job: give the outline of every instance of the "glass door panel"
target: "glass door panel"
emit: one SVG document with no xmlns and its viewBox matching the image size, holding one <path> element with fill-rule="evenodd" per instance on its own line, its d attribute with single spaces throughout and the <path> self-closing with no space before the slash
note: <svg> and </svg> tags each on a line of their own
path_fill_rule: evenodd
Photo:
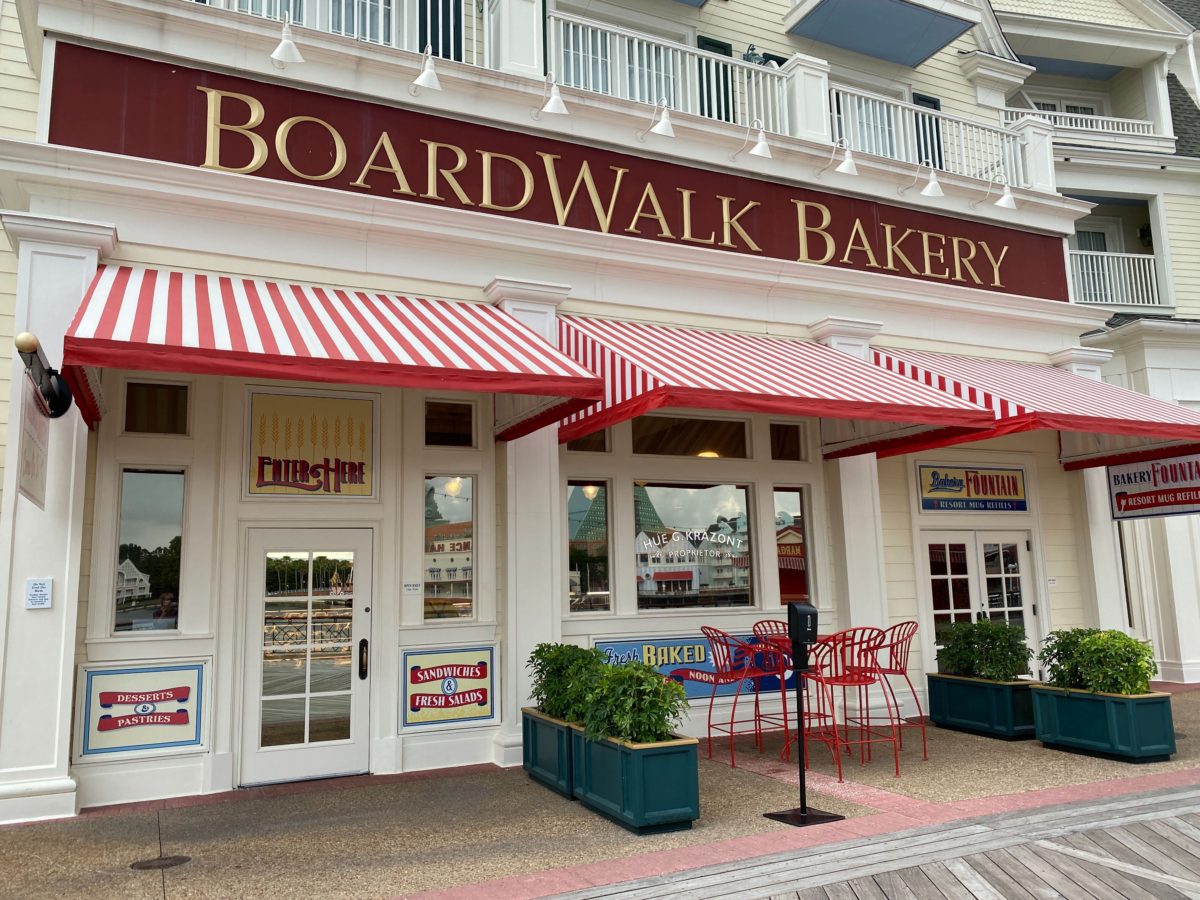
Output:
<svg viewBox="0 0 1200 900">
<path fill-rule="evenodd" d="M 362 660 L 368 660 L 370 563 L 370 531 L 254 531 L 251 543 L 251 565 L 257 567 L 248 604 L 257 621 L 248 634 L 253 648 L 246 681 L 242 784 L 365 771 L 367 767 L 368 668 L 361 665 L 357 645 L 364 644 Z M 286 537 L 302 538 L 289 544 L 297 549 L 272 549 Z"/>
</svg>

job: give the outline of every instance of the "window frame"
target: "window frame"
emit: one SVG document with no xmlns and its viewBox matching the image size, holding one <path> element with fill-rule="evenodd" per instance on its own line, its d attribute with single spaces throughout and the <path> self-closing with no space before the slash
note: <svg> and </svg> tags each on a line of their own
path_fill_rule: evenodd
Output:
<svg viewBox="0 0 1200 900">
<path fill-rule="evenodd" d="M 426 560 L 424 524 L 421 530 L 421 561 L 422 589 L 420 599 L 421 622 L 427 625 L 462 623 L 477 624 L 480 620 L 480 585 L 473 572 L 479 568 L 476 562 L 480 528 L 480 473 L 476 471 L 460 471 L 457 467 L 447 466 L 433 468 L 426 466 L 421 484 L 420 496 L 423 512 L 425 485 L 430 478 L 470 478 L 472 482 L 471 507 L 471 527 L 471 613 L 467 616 L 429 617 L 425 615 L 425 579 L 434 577 L 429 573 L 436 569 L 439 575 L 451 567 L 447 564 L 438 566 L 426 565 Z M 462 568 L 462 564 L 456 564 L 456 569 Z M 467 448 L 453 448 L 463 450 Z"/>
<path fill-rule="evenodd" d="M 613 576 L 614 555 L 613 522 L 613 486 L 610 479 L 592 479 L 571 476 L 565 479 L 563 483 L 562 504 L 564 532 L 569 528 L 569 514 L 568 510 L 569 494 L 573 482 L 584 482 L 601 486 L 604 490 L 606 510 L 606 539 L 608 547 L 608 570 L 609 593 L 607 609 L 575 609 L 571 608 L 570 585 L 570 565 L 569 561 L 570 545 L 569 534 L 565 544 L 567 552 L 564 558 L 564 574 L 567 586 L 566 591 L 567 611 L 574 616 L 607 616 L 613 613 L 615 602 L 615 590 Z"/>
</svg>

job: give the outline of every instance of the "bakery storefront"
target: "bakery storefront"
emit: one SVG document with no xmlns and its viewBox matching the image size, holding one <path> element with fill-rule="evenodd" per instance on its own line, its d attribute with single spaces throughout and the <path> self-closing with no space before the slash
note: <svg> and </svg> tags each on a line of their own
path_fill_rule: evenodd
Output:
<svg viewBox="0 0 1200 900">
<path fill-rule="evenodd" d="M 928 666 L 939 624 L 982 614 L 1024 623 L 1030 637 L 1093 617 L 1092 586 L 1119 573 L 1092 472 L 1107 461 L 1159 453 L 1200 433 L 1200 415 L 1098 382 L 1100 353 L 1071 349 L 1099 315 L 1068 303 L 1062 239 L 1078 211 L 1066 202 L 1057 229 L 1035 231 L 753 177 L 563 140 L 532 123 L 528 133 L 62 42 L 51 42 L 48 144 L 5 145 L 26 184 L 28 211 L 3 216 L 20 257 L 17 330 L 35 332 L 72 383 L 78 411 L 50 422 L 40 490 L 9 464 L 3 502 L 9 592 L 49 578 L 52 603 L 9 610 L 0 742 L 2 820 L 69 814 L 88 806 L 330 775 L 518 762 L 528 652 L 541 640 L 573 640 L 666 667 L 703 663 L 702 623 L 739 633 L 799 598 L 818 604 L 824 629 L 917 618 L 925 638 L 915 668 Z M 39 445 L 24 424 L 9 461 Z M 24 731 L 19 753 L 2 736 L 15 721 Z M 14 377 L 14 411 L 27 383 Z"/>
</svg>

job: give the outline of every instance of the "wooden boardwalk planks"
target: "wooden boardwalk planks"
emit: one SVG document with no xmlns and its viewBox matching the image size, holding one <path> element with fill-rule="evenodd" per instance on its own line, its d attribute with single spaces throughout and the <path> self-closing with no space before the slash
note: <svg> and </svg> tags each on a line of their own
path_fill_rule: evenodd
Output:
<svg viewBox="0 0 1200 900">
<path fill-rule="evenodd" d="M 718 900 L 722 898 L 778 898 L 782 900 L 1123 900 L 1200 900 L 1200 789 L 1188 788 L 925 827 L 904 832 L 722 864 L 671 875 L 594 888 L 561 897 L 592 900 Z"/>
</svg>

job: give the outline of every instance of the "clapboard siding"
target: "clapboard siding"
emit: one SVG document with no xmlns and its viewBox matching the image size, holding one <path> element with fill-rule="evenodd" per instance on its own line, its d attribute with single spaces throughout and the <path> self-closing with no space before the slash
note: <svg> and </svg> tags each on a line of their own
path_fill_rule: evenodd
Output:
<svg viewBox="0 0 1200 900">
<path fill-rule="evenodd" d="M 1192 318 L 1200 317 L 1200 197 L 1171 194 L 1162 197 L 1168 225 L 1168 237 L 1174 286 L 1176 313 L 1179 317 Z"/>
</svg>

